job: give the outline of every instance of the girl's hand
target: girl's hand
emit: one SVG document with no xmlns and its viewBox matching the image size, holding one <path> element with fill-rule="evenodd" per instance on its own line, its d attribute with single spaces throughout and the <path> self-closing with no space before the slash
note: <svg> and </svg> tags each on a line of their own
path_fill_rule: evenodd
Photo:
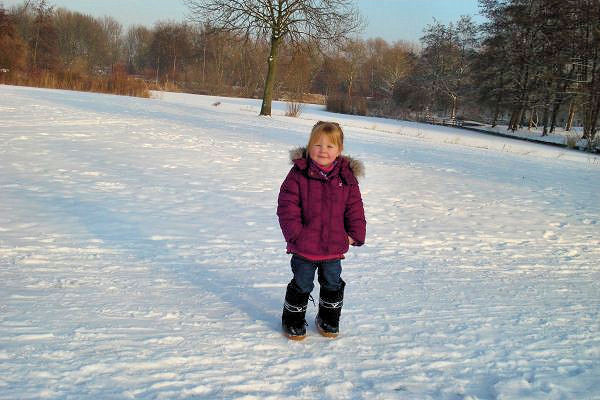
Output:
<svg viewBox="0 0 600 400">
<path fill-rule="evenodd" d="M 355 241 L 352 237 L 348 236 L 348 241 L 350 245 L 352 245 L 356 242 Z"/>
</svg>

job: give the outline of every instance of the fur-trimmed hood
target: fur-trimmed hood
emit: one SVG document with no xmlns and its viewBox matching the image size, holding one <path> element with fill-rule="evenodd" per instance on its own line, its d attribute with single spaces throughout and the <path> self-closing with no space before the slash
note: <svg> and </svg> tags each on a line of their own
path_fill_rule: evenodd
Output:
<svg viewBox="0 0 600 400">
<path fill-rule="evenodd" d="M 365 169 L 364 165 L 361 161 L 346 155 L 341 155 L 342 163 L 347 165 L 353 175 L 357 178 L 361 178 L 365 176 Z M 299 147 L 291 149 L 289 152 L 291 163 L 297 165 L 302 169 L 307 167 L 306 160 L 307 162 L 308 158 L 306 150 L 306 147 Z M 301 160 L 304 160 L 304 163 L 300 162 Z"/>
</svg>

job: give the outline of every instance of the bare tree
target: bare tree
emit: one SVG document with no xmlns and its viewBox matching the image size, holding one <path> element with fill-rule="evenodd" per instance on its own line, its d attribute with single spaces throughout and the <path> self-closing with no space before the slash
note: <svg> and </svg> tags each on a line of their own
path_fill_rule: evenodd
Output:
<svg viewBox="0 0 600 400">
<path fill-rule="evenodd" d="M 192 47 L 191 32 L 187 25 L 173 22 L 159 22 L 154 28 L 152 41 L 150 47 L 150 51 L 151 57 L 155 60 L 155 64 L 157 75 L 164 75 L 168 81 L 170 75 L 173 83 L 177 82 L 177 76 L 179 72 L 184 72 L 185 64 L 192 52 Z"/>
<path fill-rule="evenodd" d="M 57 34 L 57 44 L 61 63 L 61 67 L 72 72 L 85 73 L 92 73 L 99 67 L 111 64 L 109 54 L 108 43 L 109 41 L 103 29 L 103 24 L 91 16 L 62 9 L 58 9 L 55 14 L 54 20 L 54 24 Z"/>
<path fill-rule="evenodd" d="M 11 15 L 9 15 L 3 7 L 2 3 L 0 3 L 0 69 L 7 70 L 11 72 L 24 69 L 26 62 L 26 54 L 27 50 L 26 43 L 21 39 L 16 31 Z M 2 74 L 4 72 L 0 72 L 0 79 Z"/>
<path fill-rule="evenodd" d="M 380 73 L 379 85 L 378 89 L 388 97 L 392 97 L 395 89 L 395 85 L 401 80 L 405 78 L 411 71 L 414 61 L 414 57 L 408 44 L 400 42 L 396 42 L 392 47 L 385 49 L 381 56 L 382 66 Z"/>
<path fill-rule="evenodd" d="M 432 84 L 436 91 L 450 100 L 450 115 L 452 119 L 456 118 L 459 100 L 463 98 L 470 85 L 469 81 L 472 63 L 477 46 L 476 26 L 469 16 L 462 16 L 456 24 L 451 23 L 446 26 L 436 21 L 424 29 L 425 35 L 421 38 L 424 48 L 421 59 L 423 63 L 425 75 L 424 77 L 427 85 Z"/>
<path fill-rule="evenodd" d="M 44 69 L 49 70 L 56 66 L 58 57 L 58 50 L 56 36 L 56 31 L 53 25 L 54 7 L 50 5 L 46 0 L 37 0 L 34 4 L 33 8 L 35 17 L 34 24 L 34 34 L 32 43 L 30 45 L 32 49 L 32 70 Z"/>
<path fill-rule="evenodd" d="M 267 61 L 268 66 L 260 115 L 271 115 L 272 93 L 276 74 L 279 48 L 286 38 L 294 42 L 302 39 L 325 43 L 341 40 L 362 27 L 362 22 L 352 0 L 189 0 L 185 1 L 190 10 L 194 20 L 198 22 L 207 23 L 216 28 L 231 31 L 243 32 L 249 35 L 262 35 L 270 38 L 270 53 Z"/>
<path fill-rule="evenodd" d="M 308 92 L 314 77 L 320 67 L 317 51 L 309 46 L 284 46 L 282 53 L 280 75 L 284 83 L 282 86 L 287 93 L 288 98 L 297 101 L 301 101 L 303 93 Z"/>
<path fill-rule="evenodd" d="M 340 72 L 347 98 L 352 104 L 352 97 L 356 87 L 359 83 L 361 70 L 366 59 L 366 50 L 365 43 L 360 40 L 348 40 L 344 45 L 340 54 Z"/>
<path fill-rule="evenodd" d="M 145 67 L 150 66 L 149 55 L 149 49 L 151 45 L 153 32 L 149 29 L 141 25 L 137 25 L 129 28 L 124 40 L 125 54 L 129 71 L 131 73 L 139 74 L 143 72 Z"/>
<path fill-rule="evenodd" d="M 124 47 L 122 38 L 123 32 L 122 26 L 116 19 L 106 16 L 100 20 L 103 30 L 103 35 L 106 41 L 106 46 L 111 67 L 114 68 L 114 65 L 121 59 Z"/>
</svg>

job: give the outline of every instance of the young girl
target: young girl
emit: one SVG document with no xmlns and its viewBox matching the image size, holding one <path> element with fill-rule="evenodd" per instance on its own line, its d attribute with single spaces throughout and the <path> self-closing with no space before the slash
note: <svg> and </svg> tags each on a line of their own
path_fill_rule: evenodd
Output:
<svg viewBox="0 0 600 400">
<path fill-rule="evenodd" d="M 312 129 L 307 148 L 296 148 L 289 152 L 293 166 L 282 185 L 279 194 L 277 212 L 281 228 L 287 244 L 287 252 L 292 254 L 291 266 L 294 277 L 287 286 L 282 317 L 282 325 L 285 335 L 294 340 L 302 340 L 306 334 L 305 314 L 310 293 L 314 287 L 314 274 L 317 269 L 320 286 L 319 310 L 315 322 L 320 334 L 329 337 L 336 337 L 339 332 L 339 321 L 343 299 L 345 283 L 341 278 L 341 261 L 351 245 L 360 246 L 365 242 L 366 222 L 357 177 L 365 175 L 362 163 L 349 157 L 340 155 L 343 149 L 343 131 L 337 123 L 319 121 Z"/>
</svg>

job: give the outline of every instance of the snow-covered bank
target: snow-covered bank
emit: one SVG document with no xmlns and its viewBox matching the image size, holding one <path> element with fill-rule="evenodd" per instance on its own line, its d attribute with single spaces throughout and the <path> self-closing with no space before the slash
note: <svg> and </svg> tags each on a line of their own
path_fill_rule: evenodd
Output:
<svg viewBox="0 0 600 400">
<path fill-rule="evenodd" d="M 507 140 L 507 138 L 486 136 L 481 133 L 448 126 L 432 125 L 384 118 L 356 116 L 326 112 L 324 106 L 319 105 L 305 104 L 299 120 L 309 120 L 309 125 L 320 119 L 332 119 L 342 122 L 345 127 L 352 127 L 373 137 L 396 135 L 431 143 L 467 147 L 473 147 L 478 149 L 528 155 L 535 157 L 560 158 L 600 165 L 600 156 L 566 148 L 540 146 L 539 144 L 517 140 Z M 163 100 L 181 105 L 192 104 L 199 105 L 199 97 L 205 100 L 200 102 L 205 108 L 217 107 L 229 112 L 237 113 L 241 112 L 250 115 L 257 115 L 260 110 L 260 101 L 255 100 L 204 96 L 197 96 L 186 94 L 157 92 L 153 92 L 154 96 Z M 283 102 L 273 102 L 273 116 L 285 116 L 287 104 Z M 515 132 L 515 138 L 540 139 L 534 132 Z M 564 137 L 549 136 L 547 140 L 553 142 L 564 141 Z M 491 132 L 506 133 L 506 128 L 489 128 Z"/>
<path fill-rule="evenodd" d="M 325 113 L 321 107 L 307 105 L 300 119 L 283 117 L 285 104 L 275 102 L 273 118 L 258 117 L 259 101 L 165 93 L 152 100 L 93 94 L 0 86 L 0 381 L 0 398 L 245 398 L 492 399 L 496 398 L 589 399 L 600 398 L 600 266 L 599 161 L 587 154 L 426 125 Z M 275 215 L 276 193 L 289 168 L 287 149 L 306 142 L 308 131 L 316 119 L 335 119 L 346 127 L 346 152 L 364 161 L 368 176 L 361 182 L 368 224 L 367 246 L 352 250 L 343 265 L 347 289 L 341 337 L 334 341 L 319 337 L 312 322 L 315 310 L 309 309 L 309 337 L 302 343 L 289 342 L 278 331 L 285 284 L 290 280 L 289 261 Z"/>
</svg>

